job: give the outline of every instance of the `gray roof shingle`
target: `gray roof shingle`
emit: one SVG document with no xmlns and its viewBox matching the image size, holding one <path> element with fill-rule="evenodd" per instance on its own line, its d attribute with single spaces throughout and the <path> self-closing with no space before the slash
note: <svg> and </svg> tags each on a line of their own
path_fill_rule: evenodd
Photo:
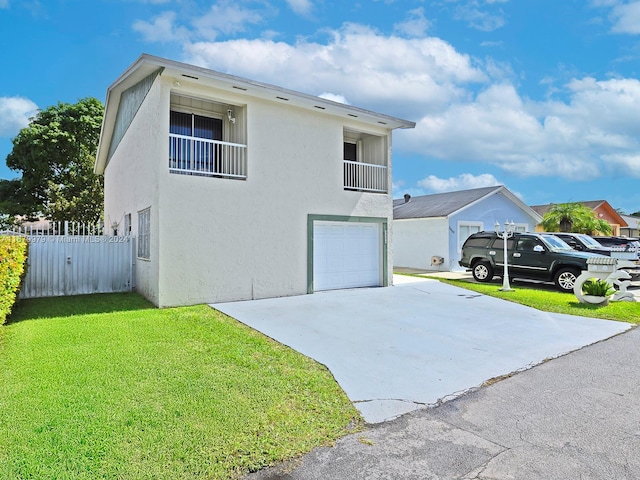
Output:
<svg viewBox="0 0 640 480">
<path fill-rule="evenodd" d="M 500 185 L 498 186 L 486 187 L 460 191 L 443 193 L 413 197 L 407 202 L 403 199 L 397 199 L 393 201 L 394 215 L 394 219 L 403 219 L 437 217 L 446 217 L 466 206 L 496 191 L 503 189 L 504 187 Z"/>
</svg>

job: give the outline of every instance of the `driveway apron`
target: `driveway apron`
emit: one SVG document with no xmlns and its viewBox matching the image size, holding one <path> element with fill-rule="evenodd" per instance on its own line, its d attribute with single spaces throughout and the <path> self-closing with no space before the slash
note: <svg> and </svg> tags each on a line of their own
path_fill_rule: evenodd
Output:
<svg viewBox="0 0 640 480">
<path fill-rule="evenodd" d="M 525 369 L 625 331 L 631 326 L 624 323 L 546 312 L 479 294 L 430 279 L 395 277 L 393 287 L 338 290 L 298 296 L 216 304 L 212 307 L 325 365 L 368 423 L 380 423 L 417 409 L 438 404 L 479 386 L 490 379 Z"/>
</svg>

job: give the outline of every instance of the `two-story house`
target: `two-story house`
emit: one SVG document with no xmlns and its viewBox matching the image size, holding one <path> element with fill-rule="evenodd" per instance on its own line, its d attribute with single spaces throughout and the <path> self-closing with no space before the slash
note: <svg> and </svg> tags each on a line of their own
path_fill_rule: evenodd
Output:
<svg viewBox="0 0 640 480">
<path fill-rule="evenodd" d="M 391 141 L 393 129 L 415 127 L 412 122 L 255 81 L 143 54 L 109 88 L 94 172 L 105 175 L 105 223 L 137 238 L 135 277 L 136 289 L 160 307 L 305 294 L 320 290 L 390 285 L 393 266 L 388 233 L 393 217 L 391 190 Z"/>
</svg>

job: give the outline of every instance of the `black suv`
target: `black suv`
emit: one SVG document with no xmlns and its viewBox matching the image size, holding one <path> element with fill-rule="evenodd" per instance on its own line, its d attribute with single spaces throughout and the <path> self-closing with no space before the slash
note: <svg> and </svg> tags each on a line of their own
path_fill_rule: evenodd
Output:
<svg viewBox="0 0 640 480">
<path fill-rule="evenodd" d="M 577 233 L 549 232 L 553 235 L 561 239 L 562 240 L 575 250 L 594 253 L 609 256 L 611 255 L 611 248 L 603 245 L 589 235 Z"/>
<path fill-rule="evenodd" d="M 510 278 L 516 278 L 554 282 L 558 289 L 565 292 L 572 292 L 575 281 L 582 271 L 587 269 L 587 258 L 601 255 L 574 250 L 556 236 L 545 233 L 515 233 L 507 241 L 508 268 Z M 504 265 L 504 241 L 494 232 L 479 232 L 468 237 L 462 248 L 462 257 L 458 264 L 471 270 L 474 278 L 481 282 L 489 282 L 495 275 L 502 276 Z"/>
</svg>

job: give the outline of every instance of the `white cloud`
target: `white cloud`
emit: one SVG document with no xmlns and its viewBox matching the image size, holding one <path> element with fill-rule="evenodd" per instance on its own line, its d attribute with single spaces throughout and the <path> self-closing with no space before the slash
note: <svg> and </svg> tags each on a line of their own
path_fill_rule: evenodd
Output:
<svg viewBox="0 0 640 480">
<path fill-rule="evenodd" d="M 502 13 L 502 12 L 491 13 L 487 10 L 479 5 L 477 1 L 473 1 L 457 7 L 455 13 L 455 18 L 466 22 L 471 27 L 483 31 L 488 32 L 496 30 L 504 26 L 506 22 Z M 499 1 L 488 1 L 487 4 L 500 3 L 504 3 Z"/>
<path fill-rule="evenodd" d="M 0 97 L 0 137 L 10 137 L 14 136 L 23 128 L 29 125 L 29 119 L 37 113 L 38 107 L 34 102 L 26 98 L 20 97 Z"/>
<path fill-rule="evenodd" d="M 205 41 L 214 42 L 219 35 L 231 35 L 246 31 L 247 26 L 261 23 L 264 15 L 257 10 L 246 8 L 231 0 L 221 0 L 211 6 L 206 13 L 186 19 L 189 25 L 179 24 L 177 12 L 171 11 L 165 11 L 153 17 L 149 21 L 143 20 L 138 20 L 132 25 L 133 30 L 139 32 L 146 41 L 163 43 L 172 42 L 186 43 L 194 41 Z"/>
<path fill-rule="evenodd" d="M 611 15 L 613 23 L 612 31 L 617 33 L 636 34 L 640 34 L 640 1 L 630 1 L 629 3 L 619 4 L 614 6 Z"/>
<path fill-rule="evenodd" d="M 313 5 L 310 0 L 286 0 L 290 8 L 296 13 L 300 15 L 307 15 L 312 11 Z"/>
<path fill-rule="evenodd" d="M 9 8 L 9 0 L 0 0 L 0 8 L 7 9 L 5 8 Z"/>
<path fill-rule="evenodd" d="M 412 37 L 423 37 L 430 26 L 430 22 L 424 17 L 424 8 L 421 7 L 408 11 L 408 18 L 403 22 L 394 25 L 394 30 L 399 33 Z"/>
<path fill-rule="evenodd" d="M 428 193 L 424 189 L 413 186 L 406 186 L 404 181 L 392 182 L 392 198 L 402 198 L 406 193 L 414 197 L 422 196 Z"/>
<path fill-rule="evenodd" d="M 318 96 L 325 99 L 344 104 L 349 104 L 344 96 L 339 94 L 336 94 L 328 92 L 324 92 L 319 95 Z"/>
<path fill-rule="evenodd" d="M 527 158 L 519 147 L 526 142 L 539 140 L 541 127 L 536 118 L 526 111 L 522 101 L 513 86 L 505 83 L 491 86 L 477 96 L 473 102 L 452 104 L 446 111 L 432 115 L 426 115 L 418 122 L 413 140 L 415 150 L 440 157 L 472 161 L 476 160 L 509 161 Z"/>
<path fill-rule="evenodd" d="M 560 114 L 565 114 L 584 131 L 588 130 L 591 134 L 601 132 L 608 137 L 619 136 L 627 139 L 626 143 L 630 146 L 628 140 L 633 139 L 636 146 L 635 139 L 640 137 L 640 122 L 638 122 L 638 113 L 640 109 L 640 79 L 616 79 L 601 81 L 589 77 L 579 80 L 574 80 L 567 85 L 573 96 L 568 110 L 563 105 L 558 108 Z"/>
<path fill-rule="evenodd" d="M 496 186 L 501 184 L 492 174 L 486 174 L 474 175 L 466 173 L 455 177 L 446 178 L 441 178 L 431 175 L 417 182 L 419 186 L 432 193 L 438 193 L 462 190 L 492 186 Z"/>
<path fill-rule="evenodd" d="M 413 151 L 446 159 L 488 163 L 518 176 L 558 176 L 574 180 L 596 178 L 623 165 L 629 175 L 640 177 L 640 168 L 633 168 L 633 162 L 640 147 L 640 124 L 637 120 L 637 113 L 640 109 L 640 81 L 635 79 L 622 79 L 598 81 L 592 78 L 575 79 L 565 86 L 570 96 L 570 102 L 524 102 L 511 84 L 492 85 L 478 95 L 473 101 L 451 105 L 447 110 L 434 115 L 427 114 L 418 123 L 415 136 L 403 135 L 405 142 Z"/>
<path fill-rule="evenodd" d="M 627 153 L 629 154 L 611 155 L 605 155 L 604 157 L 611 169 L 622 175 L 628 175 L 635 178 L 640 178 L 640 153 Z"/>
<path fill-rule="evenodd" d="M 177 14 L 171 11 L 166 11 L 152 18 L 150 22 L 139 20 L 133 24 L 133 29 L 141 34 L 146 41 L 151 42 L 158 42 L 163 43 L 177 41 L 186 41 L 190 37 L 190 33 L 186 28 L 175 25 Z"/>
<path fill-rule="evenodd" d="M 469 56 L 458 53 L 449 43 L 437 38 L 406 39 L 394 36 L 384 36 L 366 27 L 350 24 L 333 33 L 328 44 L 314 43 L 302 40 L 293 45 L 262 39 L 249 40 L 242 39 L 219 42 L 197 42 L 185 46 L 188 62 L 272 83 L 308 93 L 340 92 L 349 103 L 410 119 L 422 115 L 424 111 L 440 111 L 450 103 L 468 95 L 463 85 L 488 81 L 487 75 L 473 65 Z"/>
<path fill-rule="evenodd" d="M 262 15 L 255 10 L 248 9 L 231 0 L 223 0 L 211 6 L 210 10 L 204 15 L 196 19 L 192 22 L 196 30 L 196 34 L 199 38 L 207 40 L 214 40 L 220 34 L 235 34 L 244 31 L 247 24 L 259 24 L 262 20 Z"/>
<path fill-rule="evenodd" d="M 619 78 L 608 80 L 578 77 L 563 86 L 548 77 L 543 82 L 564 95 L 565 101 L 544 100 L 538 101 L 523 98 L 512 81 L 515 75 L 509 65 L 487 59 L 481 62 L 457 51 L 451 44 L 436 37 L 408 38 L 382 34 L 365 25 L 347 24 L 337 30 L 329 31 L 325 42 L 302 39 L 292 44 L 267 38 L 218 41 L 202 41 L 203 32 L 194 27 L 191 32 L 183 31 L 169 11 L 149 23 L 141 23 L 148 38 L 177 38 L 182 42 L 187 62 L 282 86 L 303 92 L 416 121 L 416 129 L 396 132 L 395 151 L 417 153 L 420 157 L 488 164 L 517 176 L 558 176 L 572 180 L 596 178 L 612 171 L 624 171 L 631 176 L 640 176 L 634 163 L 640 150 L 640 124 L 637 120 L 640 109 L 640 80 Z M 199 26 L 204 30 L 217 31 L 223 28 L 236 32 L 249 22 L 259 22 L 259 16 L 246 15 L 225 3 L 219 3 L 217 9 L 226 4 L 233 27 L 215 23 L 213 18 Z"/>
</svg>

